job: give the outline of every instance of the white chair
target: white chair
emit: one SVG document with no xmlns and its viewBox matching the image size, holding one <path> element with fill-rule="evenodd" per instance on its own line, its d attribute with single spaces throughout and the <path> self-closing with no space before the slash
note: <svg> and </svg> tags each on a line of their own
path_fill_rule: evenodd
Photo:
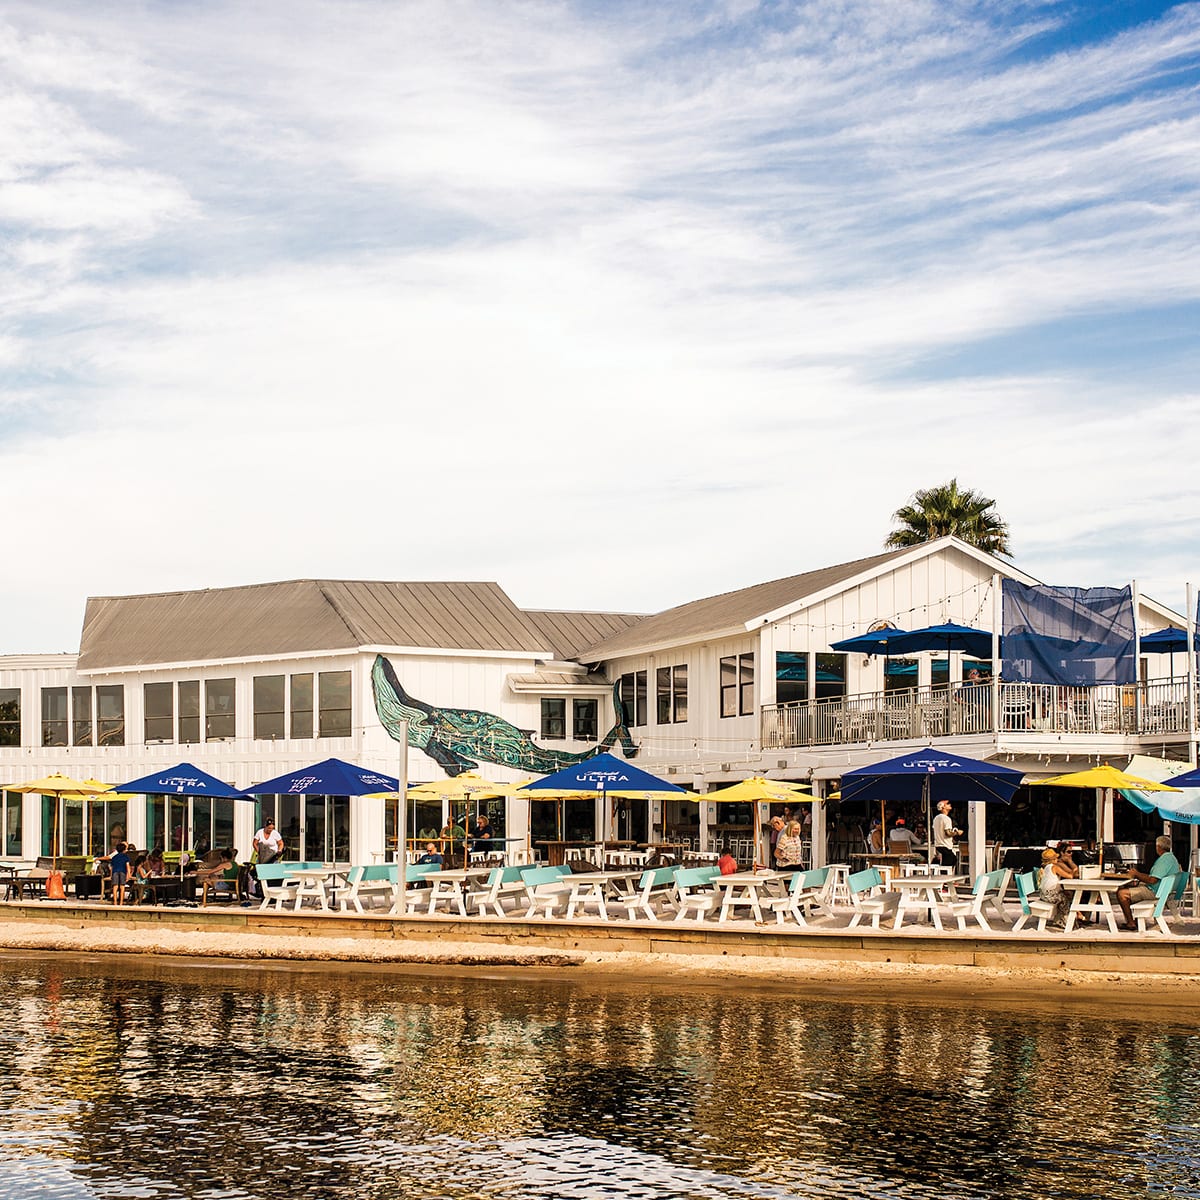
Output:
<svg viewBox="0 0 1200 1200">
<path fill-rule="evenodd" d="M 967 919 L 974 919 L 985 931 L 991 931 L 986 912 L 1003 922 L 1007 922 L 1008 918 L 1002 906 L 1002 899 L 1011 877 L 1011 870 L 1003 869 L 981 874 L 976 879 L 970 896 L 951 899 L 946 906 L 951 915 L 955 917 L 960 931 L 965 930 Z"/>
<path fill-rule="evenodd" d="M 810 922 L 833 919 L 835 914 L 830 906 L 828 894 L 832 883 L 832 868 L 824 867 L 794 873 L 786 896 L 768 901 L 768 908 L 775 913 L 777 924 L 784 924 L 789 915 L 801 926 L 807 926 Z"/>
<path fill-rule="evenodd" d="M 637 890 L 632 895 L 614 897 L 607 902 L 609 909 L 625 909 L 624 916 L 628 919 L 638 919 L 643 918 L 655 921 L 659 920 L 659 913 L 673 908 L 675 867 L 648 868 L 641 876 Z"/>
<path fill-rule="evenodd" d="M 1045 932 L 1047 923 L 1054 916 L 1054 905 L 1038 896 L 1035 878 L 1031 871 L 1015 875 L 1018 898 L 1021 904 L 1022 912 L 1013 926 L 1013 932 L 1020 931 L 1031 919 L 1037 919 L 1037 932 Z"/>
<path fill-rule="evenodd" d="M 496 917 L 503 918 L 509 915 L 526 895 L 526 889 L 521 877 L 521 868 L 516 866 L 494 867 L 484 885 L 466 892 L 464 902 L 468 914 L 475 913 L 481 916 L 488 915 L 489 909 Z M 506 903 L 511 904 L 512 908 L 506 908 Z"/>
<path fill-rule="evenodd" d="M 879 930 L 882 917 L 895 915 L 900 899 L 900 893 L 884 890 L 882 873 L 875 867 L 849 875 L 848 882 L 851 903 L 854 911 L 848 928 L 856 928 L 864 918 L 870 917 L 872 929 Z"/>
<path fill-rule="evenodd" d="M 705 866 L 694 868 L 674 868 L 674 904 L 677 910 L 674 921 L 681 921 L 691 916 L 699 921 L 719 908 L 723 898 L 711 884 L 712 878 L 720 873 L 718 868 Z"/>
</svg>

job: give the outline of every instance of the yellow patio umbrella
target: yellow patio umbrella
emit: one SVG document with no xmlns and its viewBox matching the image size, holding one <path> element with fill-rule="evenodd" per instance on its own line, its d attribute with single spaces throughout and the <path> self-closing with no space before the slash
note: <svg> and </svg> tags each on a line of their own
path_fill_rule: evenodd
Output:
<svg viewBox="0 0 1200 1200">
<path fill-rule="evenodd" d="M 1093 767 L 1044 779 L 1025 779 L 1029 785 L 1096 789 L 1132 789 L 1157 792 L 1179 792 L 1179 788 L 1133 775 L 1107 764 Z M 1100 865 L 1103 869 L 1103 830 L 1106 799 L 1101 799 L 1100 826 L 1097 837 Z"/>
<path fill-rule="evenodd" d="M 52 869 L 56 869 L 58 845 L 57 840 L 59 809 L 59 803 L 64 796 L 74 799 L 103 794 L 111 790 L 111 785 L 94 780 L 78 780 L 60 773 L 56 772 L 39 779 L 17 784 L 6 785 L 4 790 L 21 793 L 31 794 L 52 795 L 56 799 L 52 831 Z"/>
<path fill-rule="evenodd" d="M 430 799 L 447 799 L 460 802 L 511 796 L 530 781 L 524 780 L 517 783 L 500 783 L 486 779 L 474 772 L 465 772 L 459 775 L 412 786 L 407 789 L 407 795 Z M 478 821 L 478 804 L 475 816 Z"/>
<path fill-rule="evenodd" d="M 785 781 L 768 779 L 764 777 L 751 777 L 735 784 L 697 796 L 696 798 L 718 803 L 764 803 L 804 800 L 820 800 L 806 786 Z M 759 860 L 759 824 L 755 820 L 752 824 L 755 863 Z"/>
</svg>

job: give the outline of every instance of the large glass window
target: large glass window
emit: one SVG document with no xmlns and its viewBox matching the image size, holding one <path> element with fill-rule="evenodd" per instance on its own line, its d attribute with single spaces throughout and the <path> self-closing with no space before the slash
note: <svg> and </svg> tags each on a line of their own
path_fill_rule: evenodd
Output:
<svg viewBox="0 0 1200 1200">
<path fill-rule="evenodd" d="M 92 701 L 92 689 L 88 687 L 72 687 L 72 744 L 78 746 L 89 746 L 93 744 Z"/>
<path fill-rule="evenodd" d="M 313 675 L 309 673 L 291 675 L 290 680 L 291 712 L 291 738 L 296 739 L 311 739 L 313 735 L 313 698 Z"/>
<path fill-rule="evenodd" d="M 68 742 L 67 688 L 63 687 L 41 688 L 42 728 L 42 746 L 66 746 Z"/>
<path fill-rule="evenodd" d="M 234 679 L 218 679 L 205 681 L 205 740 L 231 739 L 236 736 L 235 684 Z"/>
<path fill-rule="evenodd" d="M 282 674 L 273 676 L 253 677 L 253 736 L 257 739 L 275 740 L 285 738 L 285 678 Z"/>
<path fill-rule="evenodd" d="M 808 653 L 801 651 L 776 651 L 776 702 L 781 704 L 807 701 L 809 697 L 808 688 Z"/>
<path fill-rule="evenodd" d="M 179 681 L 178 687 L 179 733 L 178 740 L 180 744 L 195 744 L 201 742 L 200 699 L 200 685 L 198 680 Z"/>
<path fill-rule="evenodd" d="M 661 667 L 656 669 L 656 707 L 657 723 L 662 724 L 684 722 L 687 718 L 687 665 L 681 664 L 676 666 Z"/>
<path fill-rule="evenodd" d="M 0 689 L 0 746 L 21 746 L 21 695 L 19 687 Z"/>
<path fill-rule="evenodd" d="M 146 744 L 174 741 L 174 684 L 167 682 L 157 682 L 144 684 L 144 735 Z"/>
<path fill-rule="evenodd" d="M 918 663 L 916 659 L 894 658 L 887 658 L 885 662 L 885 692 L 893 692 L 917 688 L 918 678 Z"/>
<path fill-rule="evenodd" d="M 347 671 L 321 672 L 318 681 L 319 703 L 318 737 L 350 737 L 352 732 L 351 699 L 351 672 Z"/>
<path fill-rule="evenodd" d="M 622 675 L 619 682 L 619 693 L 627 721 L 632 726 L 645 726 L 648 720 L 647 705 L 647 672 L 644 670 Z"/>
<path fill-rule="evenodd" d="M 23 797 L 20 793 L 2 792 L 0 796 L 0 820 L 3 830 L 3 855 L 17 858 L 23 854 L 22 838 L 23 832 Z"/>
<path fill-rule="evenodd" d="M 573 700 L 573 736 L 575 740 L 584 741 L 596 741 L 598 736 L 598 702 L 594 699 L 580 699 Z"/>
<path fill-rule="evenodd" d="M 724 657 L 720 660 L 720 710 L 722 718 L 754 713 L 754 653 L 747 653 L 734 656 Z"/>
<path fill-rule="evenodd" d="M 831 653 L 816 654 L 816 696 L 817 700 L 842 698 L 846 696 L 847 657 L 845 653 Z"/>
<path fill-rule="evenodd" d="M 543 739 L 556 740 L 566 739 L 566 700 L 562 698 L 542 698 L 540 703 L 541 713 L 540 732 Z"/>
<path fill-rule="evenodd" d="M 96 699 L 98 744 L 102 746 L 114 746 L 125 745 L 124 685 L 103 685 L 96 688 Z"/>
</svg>

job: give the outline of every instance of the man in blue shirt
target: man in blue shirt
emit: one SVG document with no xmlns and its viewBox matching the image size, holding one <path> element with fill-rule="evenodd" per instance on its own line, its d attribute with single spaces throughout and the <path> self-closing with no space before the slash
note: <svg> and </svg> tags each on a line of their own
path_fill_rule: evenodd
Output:
<svg viewBox="0 0 1200 1200">
<path fill-rule="evenodd" d="M 1131 910 L 1131 904 L 1155 898 L 1154 888 L 1163 878 L 1183 871 L 1180 862 L 1171 851 L 1171 838 L 1165 834 L 1157 838 L 1155 845 L 1158 856 L 1148 873 L 1131 868 L 1127 871 L 1136 883 L 1120 888 L 1115 894 L 1124 916 L 1126 930 L 1137 930 Z"/>
</svg>

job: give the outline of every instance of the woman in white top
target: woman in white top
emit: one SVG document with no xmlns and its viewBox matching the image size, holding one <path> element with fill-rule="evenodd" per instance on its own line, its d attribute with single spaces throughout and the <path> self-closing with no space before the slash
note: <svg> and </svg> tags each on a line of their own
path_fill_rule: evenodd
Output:
<svg viewBox="0 0 1200 1200">
<path fill-rule="evenodd" d="M 1048 848 L 1042 852 L 1042 867 L 1040 873 L 1038 891 L 1039 896 L 1054 905 L 1054 911 L 1048 924 L 1056 929 L 1064 926 L 1071 899 L 1062 886 L 1062 878 L 1075 878 L 1078 869 L 1061 860 L 1056 850 Z"/>
</svg>

